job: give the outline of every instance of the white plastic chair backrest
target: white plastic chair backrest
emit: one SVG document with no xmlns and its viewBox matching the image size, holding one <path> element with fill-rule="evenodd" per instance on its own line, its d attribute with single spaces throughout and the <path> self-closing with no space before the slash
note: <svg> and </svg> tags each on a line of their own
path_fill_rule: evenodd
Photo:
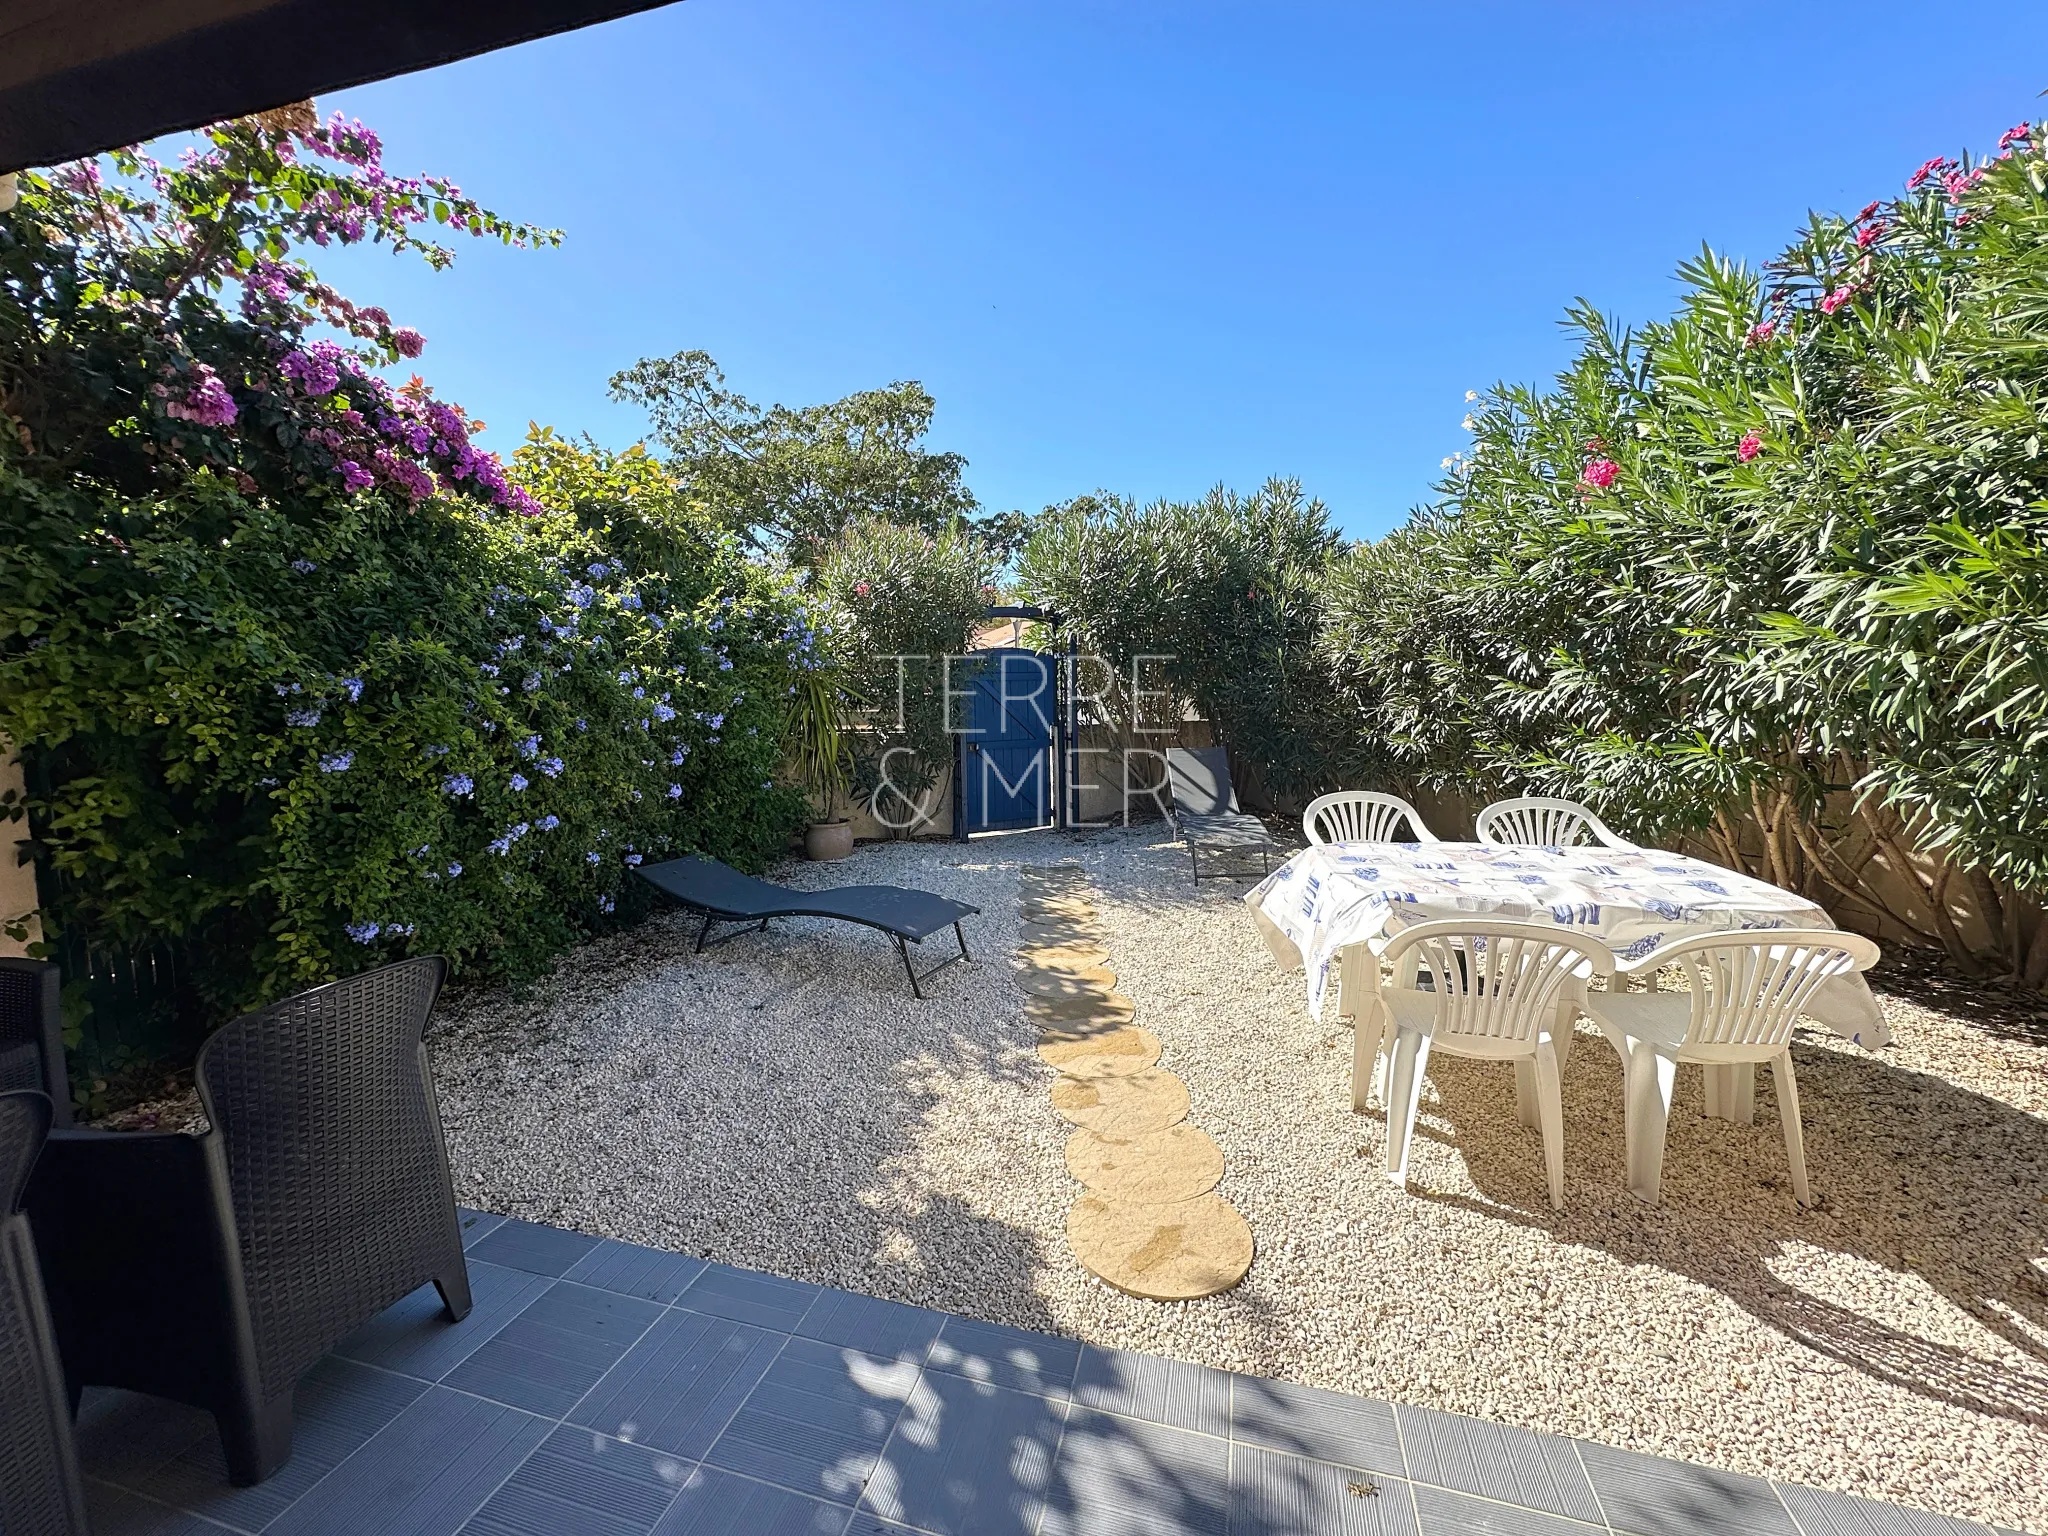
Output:
<svg viewBox="0 0 2048 1536">
<path fill-rule="evenodd" d="M 1866 937 L 1837 930 L 1779 929 L 1708 935 L 1674 944 L 1645 958 L 1641 970 L 1677 965 L 1686 970 L 1690 987 L 1690 1014 L 1685 1047 L 1781 1047 L 1789 1040 L 1795 1021 L 1821 986 L 1835 977 L 1868 968 L 1880 955 L 1879 947 Z"/>
<path fill-rule="evenodd" d="M 1633 848 L 1633 844 L 1609 830 L 1590 808 L 1563 798 L 1524 796 L 1496 802 L 1485 807 L 1476 817 L 1475 832 L 1480 841 L 1505 845 L 1551 847 L 1571 847 L 1590 833 L 1590 839 L 1613 848 Z"/>
<path fill-rule="evenodd" d="M 1618 963 L 1610 950 L 1598 940 L 1552 924 L 1473 919 L 1430 922 L 1401 931 L 1388 945 L 1383 956 L 1404 988 L 1426 979 L 1436 1002 L 1435 1037 L 1453 1036 L 1507 1043 L 1532 1041 L 1540 1029 L 1553 1023 L 1559 995 L 1569 977 L 1612 976 Z"/>
<path fill-rule="evenodd" d="M 1395 836 L 1405 822 L 1417 842 L 1439 842 L 1435 834 L 1428 829 L 1413 806 L 1397 796 L 1378 792 L 1341 791 L 1321 796 L 1309 804 L 1303 816 L 1303 830 L 1312 845 L 1339 842 L 1387 842 L 1397 840 Z"/>
</svg>

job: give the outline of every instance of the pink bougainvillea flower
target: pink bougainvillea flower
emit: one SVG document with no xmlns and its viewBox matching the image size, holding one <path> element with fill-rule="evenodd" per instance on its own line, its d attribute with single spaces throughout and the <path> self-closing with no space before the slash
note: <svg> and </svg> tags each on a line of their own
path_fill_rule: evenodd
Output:
<svg viewBox="0 0 2048 1536">
<path fill-rule="evenodd" d="M 402 357 L 409 359 L 420 357 L 426 342 L 419 332 L 410 328 L 399 328 L 392 333 L 392 344 Z"/>
<path fill-rule="evenodd" d="M 1582 472 L 1582 482 L 1591 487 L 1603 490 L 1611 487 L 1619 473 L 1620 466 L 1610 459 L 1598 458 L 1587 464 Z"/>
<path fill-rule="evenodd" d="M 1823 312 L 1832 315 L 1850 300 L 1856 291 L 1854 284 L 1847 284 L 1827 294 L 1820 302 L 1820 307 Z"/>
<path fill-rule="evenodd" d="M 1776 333 L 1777 325 L 1775 321 L 1765 320 L 1752 326 L 1747 333 L 1746 345 L 1753 346 L 1759 345 L 1771 339 Z"/>
<path fill-rule="evenodd" d="M 1763 440 L 1759 432 L 1752 430 L 1740 440 L 1737 451 L 1739 460 L 1746 463 L 1756 457 L 1761 450 Z"/>
</svg>

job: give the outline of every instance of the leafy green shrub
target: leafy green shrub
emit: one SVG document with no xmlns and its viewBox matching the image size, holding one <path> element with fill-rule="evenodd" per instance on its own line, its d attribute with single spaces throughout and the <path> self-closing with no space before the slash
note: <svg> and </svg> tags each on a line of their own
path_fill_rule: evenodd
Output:
<svg viewBox="0 0 2048 1536">
<path fill-rule="evenodd" d="M 339 123 L 324 129 L 265 120 L 212 129 L 213 149 L 178 172 L 124 154 L 108 179 L 92 164 L 24 179 L 20 205 L 0 221 L 0 517 L 0 731 L 22 751 L 47 932 L 65 955 L 179 946 L 190 1029 L 306 984 L 411 952 L 442 951 L 485 975 L 531 976 L 565 945 L 641 904 L 631 866 L 688 849 L 758 864 L 796 824 L 798 795 L 772 785 L 791 664 L 807 647 L 792 595 L 654 460 L 533 436 L 509 470 L 468 443 L 476 425 L 417 382 L 394 391 L 371 365 L 419 351 L 419 338 L 327 291 L 289 252 L 299 240 L 384 237 L 403 247 L 429 219 L 520 240 L 545 236 L 500 222 L 435 183 L 402 182 L 379 169 L 373 135 Z M 316 319 L 352 330 L 360 349 L 306 339 Z M 239 316 L 217 299 L 229 283 L 242 286 Z"/>
<path fill-rule="evenodd" d="M 961 657 L 995 594 L 991 554 L 970 529 L 956 523 L 933 532 L 872 517 L 857 520 L 825 548 L 811 587 L 831 632 L 826 644 L 842 659 L 853 691 L 869 705 L 865 728 L 852 735 L 856 790 L 883 824 L 914 833 L 953 768 L 955 743 L 947 727 L 964 725 L 963 704 L 946 700 L 948 686 L 957 694 L 967 686 Z"/>
<path fill-rule="evenodd" d="M 1099 656 L 1139 689 L 1168 688 L 1174 701 L 1192 701 L 1236 752 L 1253 761 L 1273 792 L 1300 801 L 1338 781 L 1351 750 L 1350 733 L 1332 725 L 1333 690 L 1315 640 L 1322 624 L 1322 576 L 1341 542 L 1321 501 L 1304 499 L 1298 482 L 1275 479 L 1248 497 L 1218 488 L 1197 502 L 1139 505 L 1119 497 L 1083 498 L 1040 517 L 1019 560 L 1019 586 L 1031 601 L 1066 615 L 1083 650 Z M 1148 728 L 1161 725 L 1156 704 L 1146 710 Z"/>
</svg>

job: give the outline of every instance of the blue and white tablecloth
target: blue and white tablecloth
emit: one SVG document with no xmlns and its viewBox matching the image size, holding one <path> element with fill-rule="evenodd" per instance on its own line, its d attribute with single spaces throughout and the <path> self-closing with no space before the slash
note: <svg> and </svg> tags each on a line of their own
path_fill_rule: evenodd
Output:
<svg viewBox="0 0 2048 1536">
<path fill-rule="evenodd" d="M 1567 848 L 1448 843 L 1337 843 L 1309 847 L 1269 875 L 1244 898 L 1263 937 L 1284 968 L 1306 970 L 1309 1010 L 1320 1019 L 1326 982 L 1342 949 L 1363 942 L 1377 954 L 1403 928 L 1469 914 L 1570 926 L 1602 941 L 1624 961 L 1639 962 L 1670 943 L 1717 931 L 1835 927 L 1823 908 L 1793 893 L 1701 860 L 1655 849 Z M 1807 1011 L 1835 1032 L 1869 1049 L 1889 1043 L 1890 1033 L 1863 977 L 1850 974 L 1826 984 Z"/>
</svg>

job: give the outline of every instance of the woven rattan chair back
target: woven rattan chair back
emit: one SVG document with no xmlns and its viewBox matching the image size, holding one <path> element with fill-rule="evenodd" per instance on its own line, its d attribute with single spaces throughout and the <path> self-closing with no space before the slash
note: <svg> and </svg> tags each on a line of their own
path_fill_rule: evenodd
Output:
<svg viewBox="0 0 2048 1536">
<path fill-rule="evenodd" d="M 50 962 L 0 956 L 0 1092 L 27 1089 L 42 1092 L 51 1098 L 55 1126 L 68 1127 L 71 1123 L 59 1008 L 59 968 Z"/>
<path fill-rule="evenodd" d="M 69 1403 L 27 1217 L 20 1212 L 20 1200 L 51 1123 L 51 1104 L 39 1091 L 0 1092 L 0 1532 L 56 1536 L 84 1535 L 87 1529 L 83 1496 L 71 1434 Z"/>
<path fill-rule="evenodd" d="M 439 1254 L 454 1272 L 462 1267 L 444 1140 L 425 1055 L 423 1031 L 447 968 L 438 956 L 402 962 L 311 990 L 226 1025 L 208 1040 L 197 1061 L 201 1096 L 224 1145 L 263 1390 L 267 1398 L 288 1391 L 301 1373 L 363 1320 L 422 1283 L 422 1256 Z"/>
</svg>

